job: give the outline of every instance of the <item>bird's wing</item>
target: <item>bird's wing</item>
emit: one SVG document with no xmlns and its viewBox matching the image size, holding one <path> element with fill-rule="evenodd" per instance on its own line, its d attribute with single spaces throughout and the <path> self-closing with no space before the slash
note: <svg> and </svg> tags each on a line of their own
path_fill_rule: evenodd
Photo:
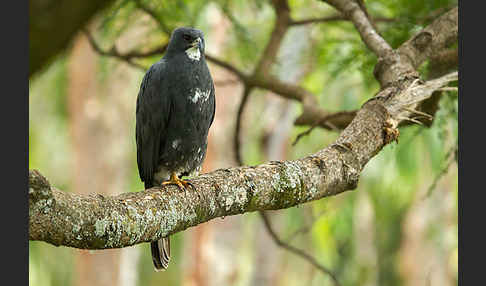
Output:
<svg viewBox="0 0 486 286">
<path fill-rule="evenodd" d="M 159 62 L 151 67 L 145 75 L 142 81 L 136 104 L 136 134 L 137 156 L 137 161 L 139 173 L 141 180 L 145 182 L 145 186 L 152 186 L 153 177 L 159 162 L 161 148 L 165 145 L 164 136 L 160 136 L 165 133 L 170 113 L 170 99 L 168 95 L 163 93 L 166 91 L 163 83 L 163 79 L 165 68 L 164 62 Z"/>
<path fill-rule="evenodd" d="M 214 119 L 215 113 L 216 102 L 215 95 L 215 89 L 214 84 L 211 78 L 211 89 L 210 100 L 212 100 L 211 115 L 210 124 L 209 122 L 209 127 L 211 126 Z"/>
</svg>

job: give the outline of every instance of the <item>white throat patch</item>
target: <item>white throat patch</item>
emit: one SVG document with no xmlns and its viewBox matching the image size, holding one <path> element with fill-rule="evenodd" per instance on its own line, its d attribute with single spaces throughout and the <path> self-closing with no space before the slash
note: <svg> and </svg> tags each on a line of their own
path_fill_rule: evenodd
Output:
<svg viewBox="0 0 486 286">
<path fill-rule="evenodd" d="M 198 47 L 192 47 L 186 50 L 184 51 L 191 60 L 199 61 L 201 56 L 200 51 Z"/>
</svg>

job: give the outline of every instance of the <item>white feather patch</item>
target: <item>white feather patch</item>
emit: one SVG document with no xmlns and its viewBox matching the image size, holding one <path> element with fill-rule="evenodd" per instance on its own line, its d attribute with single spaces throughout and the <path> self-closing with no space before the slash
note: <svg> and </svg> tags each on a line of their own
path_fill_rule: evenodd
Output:
<svg viewBox="0 0 486 286">
<path fill-rule="evenodd" d="M 177 149 L 177 148 L 181 142 L 181 139 L 177 139 L 173 141 L 172 144 L 173 149 Z"/>
<path fill-rule="evenodd" d="M 211 90 L 209 90 L 203 91 L 197 88 L 195 90 L 194 96 L 190 97 L 189 97 L 192 102 L 195 103 L 199 101 L 203 101 L 203 102 L 208 100 Z"/>
<path fill-rule="evenodd" d="M 192 47 L 188 49 L 185 52 L 190 59 L 192 60 L 199 61 L 201 56 L 200 51 L 198 47 Z"/>
</svg>

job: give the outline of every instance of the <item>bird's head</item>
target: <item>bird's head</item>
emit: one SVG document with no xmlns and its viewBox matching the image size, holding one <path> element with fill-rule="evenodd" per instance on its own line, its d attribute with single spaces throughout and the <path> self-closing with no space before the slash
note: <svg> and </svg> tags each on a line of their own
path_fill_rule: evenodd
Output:
<svg viewBox="0 0 486 286">
<path fill-rule="evenodd" d="M 189 27 L 182 27 L 175 29 L 172 33 L 169 44 L 167 49 L 167 53 L 173 55 L 181 53 L 185 53 L 191 60 L 199 61 L 204 52 L 205 47 L 204 38 L 203 32 L 197 29 Z"/>
</svg>

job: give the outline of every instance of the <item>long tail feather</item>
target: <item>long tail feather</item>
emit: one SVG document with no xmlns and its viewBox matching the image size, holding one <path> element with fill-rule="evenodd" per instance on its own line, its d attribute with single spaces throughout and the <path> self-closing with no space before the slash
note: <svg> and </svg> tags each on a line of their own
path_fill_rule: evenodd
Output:
<svg viewBox="0 0 486 286">
<path fill-rule="evenodd" d="M 170 259 L 170 237 L 165 237 L 157 241 L 151 242 L 151 250 L 152 258 L 154 265 L 156 271 L 163 271 L 167 269 Z"/>
</svg>

